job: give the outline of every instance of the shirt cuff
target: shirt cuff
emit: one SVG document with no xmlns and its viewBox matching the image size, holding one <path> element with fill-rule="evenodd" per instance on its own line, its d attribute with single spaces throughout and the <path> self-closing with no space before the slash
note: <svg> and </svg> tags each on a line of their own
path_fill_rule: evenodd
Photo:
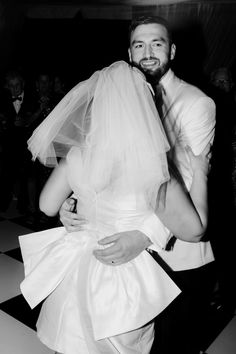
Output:
<svg viewBox="0 0 236 354">
<path fill-rule="evenodd" d="M 149 238 L 152 243 L 153 244 L 148 247 L 149 248 L 157 252 L 161 250 L 165 249 L 166 246 L 169 240 L 172 235 L 170 231 L 166 228 L 156 215 L 157 214 L 150 214 L 144 221 L 140 227 L 139 226 L 139 230 L 143 233 Z"/>
</svg>

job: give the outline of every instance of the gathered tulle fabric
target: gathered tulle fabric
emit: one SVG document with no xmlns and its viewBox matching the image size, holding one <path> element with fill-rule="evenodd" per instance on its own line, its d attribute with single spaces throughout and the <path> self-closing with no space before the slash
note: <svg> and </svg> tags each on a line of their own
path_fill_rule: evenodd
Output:
<svg viewBox="0 0 236 354">
<path fill-rule="evenodd" d="M 83 163 L 83 174 L 80 179 L 85 182 L 95 191 L 100 191 L 108 186 L 115 191 L 119 190 L 125 193 L 131 189 L 136 192 L 144 190 L 151 205 L 156 202 L 156 196 L 161 184 L 169 179 L 166 155 L 169 146 L 154 104 L 150 89 L 142 73 L 123 61 L 119 61 L 104 69 L 96 72 L 87 80 L 74 87 L 62 100 L 45 120 L 34 132 L 28 142 L 28 146 L 32 153 L 33 159 L 38 158 L 46 165 L 56 166 L 58 157 L 66 157 L 72 147 L 80 147 Z"/>
</svg>

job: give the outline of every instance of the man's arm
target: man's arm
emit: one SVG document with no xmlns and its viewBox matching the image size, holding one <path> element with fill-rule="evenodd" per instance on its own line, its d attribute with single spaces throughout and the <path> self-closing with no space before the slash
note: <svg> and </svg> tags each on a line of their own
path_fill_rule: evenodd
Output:
<svg viewBox="0 0 236 354">
<path fill-rule="evenodd" d="M 155 213 L 153 213 L 147 216 L 138 230 L 134 230 L 122 232 L 104 238 L 97 243 L 107 247 L 104 249 L 98 249 L 93 252 L 95 257 L 101 262 L 105 264 L 109 264 L 115 266 L 123 264 L 128 262 L 137 257 L 143 251 L 148 248 L 153 250 L 157 252 L 161 249 L 164 249 L 170 237 L 171 233 L 163 224 L 160 220 Z"/>
<path fill-rule="evenodd" d="M 109 246 L 109 249 L 107 248 L 103 250 L 101 249 L 95 251 L 95 256 L 104 263 L 116 259 L 116 265 L 128 262 L 137 256 L 144 250 L 147 248 L 154 249 L 157 253 L 160 249 L 164 249 L 171 235 L 170 231 L 167 229 L 156 215 L 153 213 L 146 217 L 139 229 L 115 234 L 107 237 L 99 241 L 99 245 Z M 80 231 L 86 221 L 80 217 L 77 213 L 72 212 L 75 203 L 74 198 L 68 198 L 62 205 L 59 212 L 60 220 L 68 232 Z"/>
<path fill-rule="evenodd" d="M 192 242 L 198 242 L 204 233 L 207 223 L 207 209 L 206 186 L 208 167 L 207 157 L 203 154 L 196 158 L 190 149 L 189 154 L 194 173 L 194 181 L 190 193 L 192 201 L 177 180 L 173 179 L 168 183 L 166 194 L 165 206 L 156 210 L 159 218 L 153 213 L 149 215 L 139 229 L 130 231 L 122 232 L 106 237 L 98 242 L 100 246 L 101 244 L 107 248 L 94 250 L 94 254 L 97 259 L 104 264 L 119 265 L 127 262 L 138 256 L 141 252 L 147 248 L 152 248 L 157 251 L 162 247 L 165 247 L 169 233 L 162 223 L 168 226 L 169 229 L 173 231 L 176 236 L 185 241 Z M 158 237 L 160 230 L 166 233 L 163 238 Z M 69 221 L 74 224 L 74 219 Z M 156 226 L 156 232 L 153 232 Z M 66 209 L 69 210 L 69 205 Z"/>
<path fill-rule="evenodd" d="M 195 155 L 198 155 L 202 153 L 204 149 L 208 146 L 210 151 L 210 148 L 213 143 L 215 131 L 215 117 L 216 109 L 214 101 L 210 97 L 204 96 L 195 101 L 188 110 L 188 111 L 184 113 L 180 123 L 181 125 L 181 136 L 186 145 L 190 147 Z"/>
</svg>

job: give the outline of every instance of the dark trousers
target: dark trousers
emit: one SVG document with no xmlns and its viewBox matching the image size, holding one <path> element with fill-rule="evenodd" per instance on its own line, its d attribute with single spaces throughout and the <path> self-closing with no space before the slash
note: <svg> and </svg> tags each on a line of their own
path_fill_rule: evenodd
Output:
<svg viewBox="0 0 236 354">
<path fill-rule="evenodd" d="M 168 270 L 168 273 L 183 292 L 156 318 L 155 329 L 155 340 L 152 353 L 165 354 L 199 354 L 203 344 L 204 332 L 207 330 L 206 317 L 209 312 L 210 301 L 216 280 L 215 264 L 213 262 L 200 268 L 183 271 L 178 271 L 174 272 Z"/>
</svg>

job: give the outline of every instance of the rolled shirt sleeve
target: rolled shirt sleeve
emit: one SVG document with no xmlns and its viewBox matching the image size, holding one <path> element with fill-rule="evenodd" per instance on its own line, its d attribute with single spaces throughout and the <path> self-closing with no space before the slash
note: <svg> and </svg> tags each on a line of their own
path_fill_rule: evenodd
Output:
<svg viewBox="0 0 236 354">
<path fill-rule="evenodd" d="M 182 112 L 181 116 L 178 117 L 179 134 L 174 145 L 175 157 L 175 161 L 185 182 L 188 191 L 191 187 L 193 174 L 190 165 L 189 157 L 185 148 L 189 146 L 195 155 L 199 155 L 209 144 L 209 151 L 213 143 L 215 131 L 215 104 L 213 100 L 206 96 L 201 96 L 191 104 L 188 105 L 187 111 Z"/>
<path fill-rule="evenodd" d="M 195 155 L 199 155 L 205 148 L 209 143 L 212 144 L 214 139 L 215 125 L 215 112 L 216 110 L 214 101 L 210 98 L 205 96 L 206 97 L 201 97 L 192 105 L 190 107 L 187 113 L 183 117 L 181 123 L 181 134 L 184 138 L 182 139 L 185 140 L 185 145 L 190 146 L 192 150 Z"/>
</svg>

